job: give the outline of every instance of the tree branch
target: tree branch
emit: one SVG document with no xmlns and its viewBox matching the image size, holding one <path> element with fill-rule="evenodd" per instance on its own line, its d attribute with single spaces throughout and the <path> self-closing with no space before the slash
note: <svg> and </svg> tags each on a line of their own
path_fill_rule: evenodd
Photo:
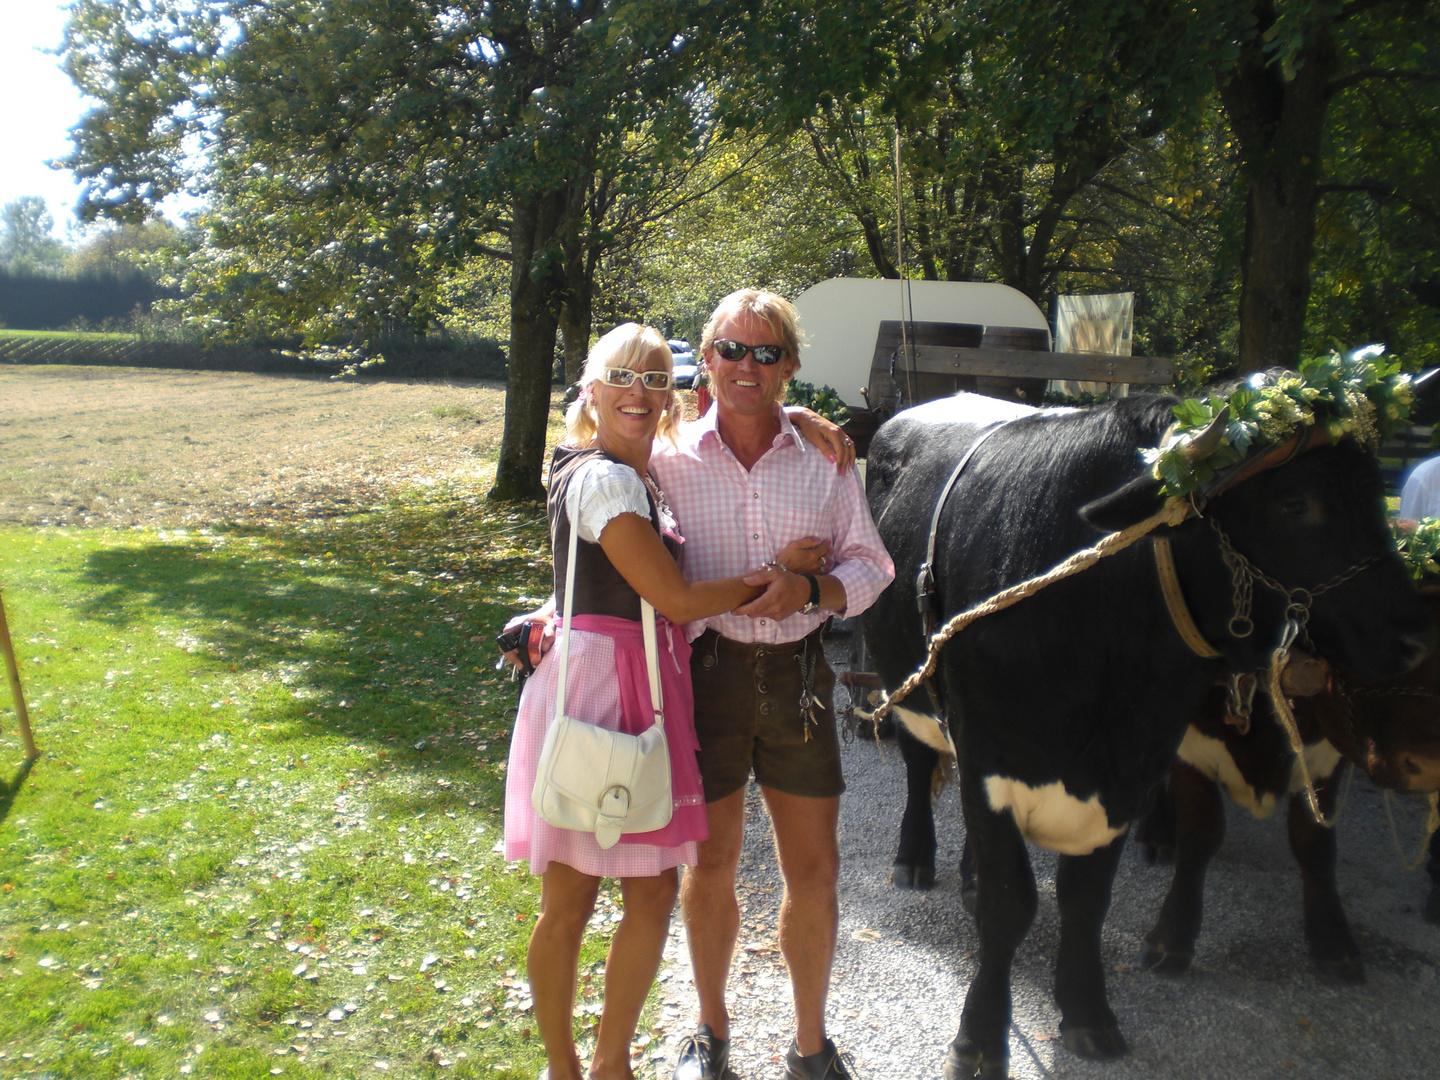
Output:
<svg viewBox="0 0 1440 1080">
<path fill-rule="evenodd" d="M 1364 68 L 1332 81 L 1326 85 L 1326 94 L 1332 97 L 1342 91 L 1365 82 L 1375 80 L 1397 82 L 1435 84 L 1440 83 L 1440 72 L 1402 71 L 1377 68 Z"/>
</svg>

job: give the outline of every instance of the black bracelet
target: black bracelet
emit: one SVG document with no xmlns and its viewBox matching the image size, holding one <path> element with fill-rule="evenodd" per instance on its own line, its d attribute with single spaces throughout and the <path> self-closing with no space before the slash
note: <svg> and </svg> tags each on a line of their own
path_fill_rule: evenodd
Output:
<svg viewBox="0 0 1440 1080">
<path fill-rule="evenodd" d="M 820 589 L 818 579 L 814 574 L 806 573 L 802 575 L 810 583 L 810 592 L 808 601 L 799 611 L 804 614 L 811 614 L 820 608 Z"/>
</svg>

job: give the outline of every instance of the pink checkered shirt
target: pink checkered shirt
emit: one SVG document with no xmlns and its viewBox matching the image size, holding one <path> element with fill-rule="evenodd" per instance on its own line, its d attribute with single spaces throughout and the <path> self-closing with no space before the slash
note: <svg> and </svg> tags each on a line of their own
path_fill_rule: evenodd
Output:
<svg viewBox="0 0 1440 1080">
<path fill-rule="evenodd" d="M 705 416 L 684 426 L 676 450 L 658 442 L 650 463 L 685 538 L 678 561 L 686 578 L 693 581 L 744 575 L 774 559 L 789 542 L 809 535 L 831 540 L 835 565 L 829 572 L 845 586 L 848 617 L 864 611 L 893 578 L 894 566 L 874 526 L 855 469 L 839 476 L 832 462 L 800 435 L 782 413 L 780 434 L 748 473 L 721 439 L 714 423 L 719 407 L 712 407 Z M 709 628 L 740 642 L 777 643 L 799 640 L 824 622 L 832 612 L 821 610 L 808 615 L 796 613 L 780 621 L 724 614 L 685 625 L 690 641 Z"/>
</svg>

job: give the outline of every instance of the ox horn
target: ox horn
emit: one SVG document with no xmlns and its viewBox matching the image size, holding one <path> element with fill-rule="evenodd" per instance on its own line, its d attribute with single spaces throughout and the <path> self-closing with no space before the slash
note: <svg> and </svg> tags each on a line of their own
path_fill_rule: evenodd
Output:
<svg viewBox="0 0 1440 1080">
<path fill-rule="evenodd" d="M 1187 439 L 1183 452 L 1186 458 L 1193 461 L 1206 459 L 1214 452 L 1223 436 L 1230 412 L 1227 404 L 1206 428 Z"/>
<path fill-rule="evenodd" d="M 1440 368 L 1430 368 L 1413 377 L 1410 384 L 1416 395 L 1426 397 L 1433 396 L 1440 391 Z"/>
</svg>

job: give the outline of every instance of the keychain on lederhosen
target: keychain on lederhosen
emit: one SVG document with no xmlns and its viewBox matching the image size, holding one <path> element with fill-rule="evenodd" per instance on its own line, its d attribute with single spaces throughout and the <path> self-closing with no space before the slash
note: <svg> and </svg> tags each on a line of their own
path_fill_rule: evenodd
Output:
<svg viewBox="0 0 1440 1080">
<path fill-rule="evenodd" d="M 810 741 L 818 727 L 817 708 L 823 711 L 826 707 L 824 703 L 814 692 L 815 678 L 819 657 L 809 652 L 808 641 L 796 660 L 801 665 L 802 683 L 799 698 L 799 709 L 804 725 L 804 741 Z"/>
</svg>

